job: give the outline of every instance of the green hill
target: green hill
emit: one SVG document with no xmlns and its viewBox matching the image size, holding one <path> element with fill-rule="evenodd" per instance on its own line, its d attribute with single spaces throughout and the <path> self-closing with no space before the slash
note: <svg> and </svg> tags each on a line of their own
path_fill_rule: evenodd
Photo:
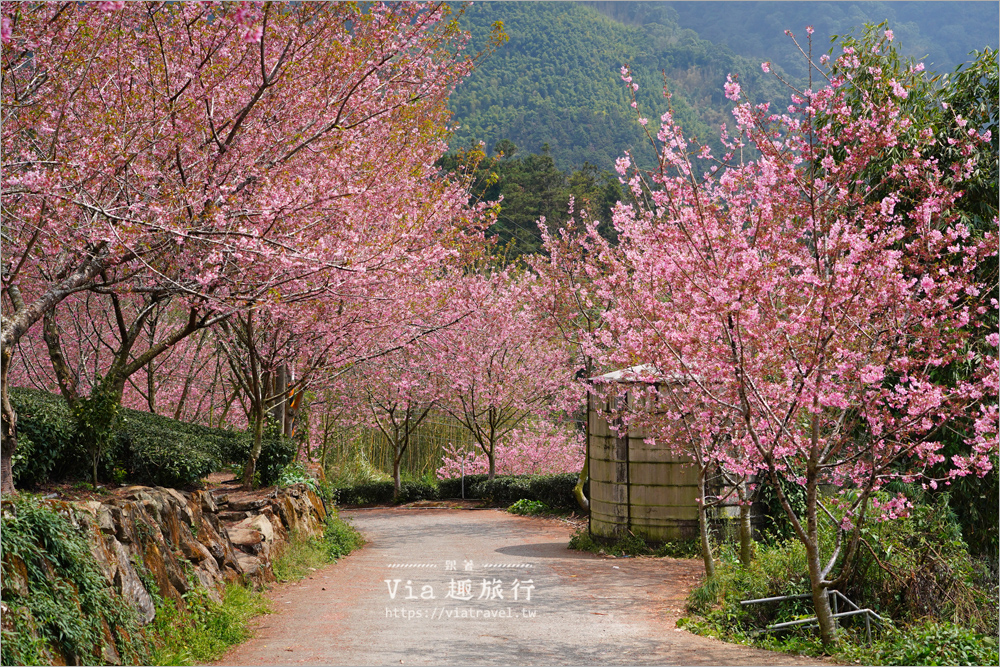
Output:
<svg viewBox="0 0 1000 667">
<path fill-rule="evenodd" d="M 804 27 L 810 24 L 815 27 L 817 54 L 829 50 L 829 35 L 846 33 L 867 23 L 877 24 L 887 20 L 902 48 L 903 54 L 924 61 L 927 68 L 940 73 L 952 72 L 960 63 L 967 63 L 970 50 L 997 47 L 1000 24 L 1000 4 L 993 2 L 896 1 L 892 2 L 684 2 L 587 2 L 608 17 L 629 25 L 640 26 L 652 23 L 676 24 L 695 31 L 701 38 L 730 48 L 735 53 L 759 61 L 768 60 L 780 65 L 795 76 L 803 76 L 805 72 L 801 55 L 783 32 L 788 28 L 799 38 L 805 38 Z"/>
<path fill-rule="evenodd" d="M 610 169 L 626 149 L 647 163 L 653 158 L 620 75 L 621 66 L 628 62 L 639 85 L 639 104 L 653 127 L 666 106 L 662 96 L 662 68 L 666 73 L 672 92 L 675 116 L 688 133 L 703 137 L 717 137 L 719 123 L 727 121 L 730 104 L 722 95 L 726 73 L 735 72 L 758 94 L 780 94 L 780 84 L 762 75 L 758 62 L 736 56 L 727 48 L 716 46 L 674 23 L 634 27 L 604 16 L 593 8 L 574 3 L 541 2 L 535 3 L 482 3 L 468 7 L 462 25 L 473 34 L 473 46 L 479 48 L 488 42 L 490 25 L 500 19 L 511 41 L 491 56 L 454 93 L 449 101 L 458 126 L 451 147 L 466 147 L 482 139 L 490 150 L 499 139 L 510 139 L 524 152 L 538 153 L 546 142 L 559 169 L 579 168 L 586 160 L 602 169 Z"/>
<path fill-rule="evenodd" d="M 596 2 L 584 4 L 565 2 L 485 2 L 469 6 L 461 22 L 473 35 L 473 48 L 486 47 L 493 21 L 502 20 L 510 41 L 490 57 L 451 95 L 450 104 L 457 129 L 451 143 L 453 149 L 484 141 L 489 150 L 501 139 L 512 140 L 523 153 L 539 153 L 546 143 L 559 170 L 577 170 L 587 161 L 601 169 L 612 169 L 616 159 L 629 149 L 642 164 L 654 159 L 620 77 L 620 66 L 628 62 L 639 85 L 639 107 L 654 129 L 666 106 L 661 94 L 663 73 L 673 94 L 675 117 L 689 135 L 708 140 L 715 150 L 719 124 L 730 121 L 732 104 L 722 96 L 726 74 L 737 73 L 744 88 L 756 100 L 782 101 L 788 97 L 785 87 L 760 70 L 760 61 L 768 60 L 794 78 L 805 75 L 802 58 L 783 32 L 786 27 L 804 38 L 804 26 L 811 23 L 817 29 L 816 54 L 828 51 L 830 34 L 843 34 L 864 23 L 888 20 L 906 54 L 928 58 L 928 68 L 948 73 L 973 49 L 997 45 L 998 4 L 983 2 L 805 2 Z"/>
</svg>

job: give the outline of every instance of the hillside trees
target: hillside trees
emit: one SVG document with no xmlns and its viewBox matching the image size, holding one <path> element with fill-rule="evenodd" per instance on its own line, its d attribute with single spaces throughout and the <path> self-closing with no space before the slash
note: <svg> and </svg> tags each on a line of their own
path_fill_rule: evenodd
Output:
<svg viewBox="0 0 1000 667">
<path fill-rule="evenodd" d="M 818 78 L 808 90 L 794 90 L 786 113 L 744 102 L 735 109 L 736 133 L 722 138 L 730 152 L 721 159 L 722 167 L 699 175 L 692 166 L 693 155 L 710 153 L 692 146 L 667 111 L 657 134 L 659 168 L 644 173 L 623 160 L 618 165 L 636 196 L 637 205 L 616 207 L 614 220 L 621 244 L 604 258 L 617 268 L 601 279 L 603 294 L 617 296 L 598 339 L 608 347 L 607 361 L 625 366 L 640 358 L 668 376 L 686 378 L 692 409 L 702 401 L 740 426 L 731 433 L 732 442 L 746 453 L 733 463 L 755 462 L 773 489 L 806 551 L 811 594 L 824 644 L 835 641 L 835 627 L 827 593 L 850 569 L 866 521 L 890 518 L 905 510 L 906 501 L 882 490 L 891 479 L 922 480 L 930 484 L 988 471 L 996 443 L 996 334 L 987 332 L 978 316 L 995 307 L 982 299 L 987 288 L 976 271 L 997 245 L 996 219 L 978 236 L 956 214 L 963 186 L 978 167 L 976 146 L 990 137 L 973 129 L 955 141 L 961 158 L 944 169 L 924 151 L 935 142 L 934 133 L 914 134 L 899 101 L 908 97 L 904 84 L 877 70 L 866 70 L 848 49 L 832 71 L 814 63 Z M 952 456 L 945 476 L 933 479 L 933 467 L 942 461 L 942 431 L 973 409 L 965 454 Z M 806 510 L 799 514 L 782 491 L 783 478 L 805 488 Z M 872 179 L 870 167 L 891 149 L 901 156 Z M 837 539 L 831 549 L 820 543 L 820 522 L 829 523 Z M 960 378 L 942 378 L 937 370 L 960 363 L 966 370 Z M 848 81 L 872 73 L 859 96 L 846 89 Z M 756 159 L 733 163 L 737 150 L 747 147 L 760 152 Z M 726 94 L 738 101 L 741 86 L 730 80 Z M 819 493 L 824 484 L 840 490 L 832 499 Z M 979 355 L 969 350 L 976 340 L 987 342 Z"/>
<path fill-rule="evenodd" d="M 472 180 L 470 189 L 476 201 L 499 202 L 496 221 L 487 231 L 488 237 L 495 237 L 497 251 L 510 260 L 547 252 L 536 221 L 545 220 L 544 231 L 548 233 L 564 226 L 572 214 L 571 208 L 588 210 L 594 219 L 601 221 L 600 230 L 609 237 L 614 237 L 610 224 L 611 210 L 624 195 L 616 175 L 609 171 L 600 171 L 592 164 L 586 161 L 581 168 L 565 173 L 558 169 L 546 146 L 537 154 L 523 154 L 513 142 L 501 139 L 493 148 L 493 155 L 487 158 L 480 150 L 449 153 L 439 161 L 443 169 L 469 176 Z M 473 166 L 464 163 L 471 159 Z"/>
<path fill-rule="evenodd" d="M 354 5 L 314 3 L 299 6 L 152 3 L 20 4 L 6 6 L 3 57 L 3 185 L 4 240 L 3 297 L 10 308 L 2 329 L 4 392 L 14 347 L 30 328 L 70 295 L 87 290 L 109 295 L 162 293 L 184 305 L 200 321 L 282 298 L 317 296 L 330 288 L 325 277 L 378 268 L 395 245 L 422 231 L 412 227 L 396 184 L 414 191 L 442 150 L 439 124 L 446 94 L 473 63 L 463 52 L 464 39 L 442 4 Z M 10 459 L 16 443 L 16 415 L 3 394 L 3 486 L 11 490 Z M 368 211 L 367 219 L 384 206 L 383 234 L 353 227 L 356 211 Z M 459 202 L 457 183 L 442 200 Z M 415 208 L 436 206 L 425 198 Z"/>
</svg>

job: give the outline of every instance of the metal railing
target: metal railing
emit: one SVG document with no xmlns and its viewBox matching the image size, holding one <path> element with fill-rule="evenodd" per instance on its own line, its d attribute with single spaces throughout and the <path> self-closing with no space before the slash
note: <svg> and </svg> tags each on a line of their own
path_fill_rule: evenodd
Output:
<svg viewBox="0 0 1000 667">
<path fill-rule="evenodd" d="M 835 621 L 839 627 L 839 619 L 864 614 L 867 640 L 871 644 L 871 623 L 873 619 L 881 624 L 885 625 L 885 619 L 869 608 L 860 608 L 838 590 L 829 590 L 828 594 L 831 598 L 831 605 Z M 814 616 L 809 618 L 773 624 L 760 631 L 761 633 L 784 629 L 798 625 L 804 625 L 808 627 L 818 625 L 818 619 Z M 792 595 L 748 600 L 741 601 L 741 605 L 777 602 L 794 599 L 812 598 L 811 594 Z M 849 611 L 839 612 L 839 604 L 841 600 L 849 607 Z"/>
</svg>

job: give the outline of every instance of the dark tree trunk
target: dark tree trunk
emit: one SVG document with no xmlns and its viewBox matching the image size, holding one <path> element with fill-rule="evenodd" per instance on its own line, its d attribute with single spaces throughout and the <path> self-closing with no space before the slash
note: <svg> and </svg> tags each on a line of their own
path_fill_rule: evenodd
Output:
<svg viewBox="0 0 1000 667">
<path fill-rule="evenodd" d="M 242 482 L 244 489 L 251 490 L 254 488 L 254 477 L 256 470 L 256 465 L 261 452 L 262 446 L 264 419 L 264 412 L 262 406 L 254 409 L 253 430 L 253 441 L 250 454 L 244 468 Z"/>
</svg>

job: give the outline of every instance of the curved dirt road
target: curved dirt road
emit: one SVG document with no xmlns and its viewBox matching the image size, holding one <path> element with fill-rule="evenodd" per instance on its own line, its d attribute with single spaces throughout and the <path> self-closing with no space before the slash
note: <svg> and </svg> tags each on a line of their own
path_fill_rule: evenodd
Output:
<svg viewBox="0 0 1000 667">
<path fill-rule="evenodd" d="M 816 664 L 801 658 L 738 646 L 692 635 L 675 627 L 687 594 L 702 572 L 698 561 L 663 559 L 612 559 L 566 549 L 573 528 L 557 520 L 520 517 L 494 510 L 380 509 L 342 512 L 369 540 L 364 548 L 296 584 L 277 585 L 270 593 L 277 613 L 260 618 L 254 638 L 228 652 L 220 664 L 277 664 L 386 665 L 414 664 L 551 665 L 656 664 L 709 665 L 781 665 Z"/>
</svg>

